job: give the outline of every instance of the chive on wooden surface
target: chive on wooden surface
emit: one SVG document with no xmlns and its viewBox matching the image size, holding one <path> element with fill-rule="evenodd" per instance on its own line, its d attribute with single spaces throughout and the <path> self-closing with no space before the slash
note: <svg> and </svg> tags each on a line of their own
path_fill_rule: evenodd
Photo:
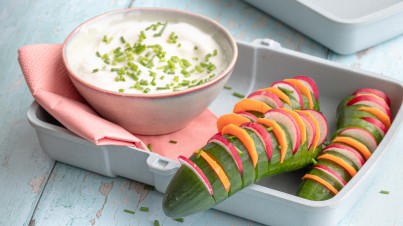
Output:
<svg viewBox="0 0 403 226">
<path fill-rule="evenodd" d="M 38 1 L 18 0 L 1 0 L 0 5 L 0 79 L 0 148 L 0 225 L 153 225 L 156 219 L 160 225 L 259 225 L 259 224 L 214 210 L 210 210 L 184 219 L 183 223 L 164 217 L 161 208 L 162 195 L 156 191 L 144 188 L 142 184 L 122 178 L 108 178 L 51 160 L 42 152 L 33 129 L 29 125 L 25 115 L 30 104 L 33 100 L 26 85 L 17 62 L 17 48 L 25 45 L 39 43 L 61 43 L 71 30 L 82 22 L 98 14 L 120 8 L 135 7 L 161 7 L 183 9 L 206 15 L 220 22 L 239 40 L 250 41 L 259 38 L 272 38 L 284 47 L 334 61 L 353 67 L 371 71 L 403 81 L 403 37 L 401 36 L 353 55 L 343 56 L 335 54 L 308 38 L 269 16 L 239 0 L 118 0 L 112 1 L 80 0 L 62 1 L 42 0 Z M 348 215 L 340 221 L 340 225 L 403 225 L 402 204 L 403 170 L 401 170 L 403 139 L 395 139 L 391 145 L 379 168 L 379 176 Z M 244 90 L 238 90 L 236 84 L 231 84 L 232 90 L 244 93 Z M 149 212 L 140 211 L 141 206 L 148 206 Z M 403 137 L 403 129 L 400 129 L 397 138 Z M 124 210 L 132 210 L 134 214 L 128 213 Z M 388 196 L 379 192 L 388 191 Z"/>
</svg>

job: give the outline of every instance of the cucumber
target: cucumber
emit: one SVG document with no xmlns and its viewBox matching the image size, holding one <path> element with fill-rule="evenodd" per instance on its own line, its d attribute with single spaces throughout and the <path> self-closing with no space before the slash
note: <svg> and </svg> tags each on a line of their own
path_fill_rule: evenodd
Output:
<svg viewBox="0 0 403 226">
<path fill-rule="evenodd" d="M 340 184 L 340 181 L 347 183 L 361 167 L 364 157 L 361 153 L 362 158 L 359 163 L 356 159 L 349 159 L 358 157 L 353 155 L 347 156 L 349 154 L 342 152 L 338 152 L 330 149 L 320 153 L 316 166 L 308 171 L 301 184 L 297 192 L 297 196 L 316 201 L 330 199 L 336 195 L 344 186 L 344 184 Z M 364 106 L 360 104 L 347 106 L 348 102 L 356 96 L 354 95 L 347 97 L 340 102 L 337 108 L 336 118 L 336 131 L 332 137 L 331 141 L 343 130 L 352 128 L 354 127 L 363 129 L 369 132 L 373 137 L 378 145 L 383 137 L 378 127 L 364 119 L 367 118 L 376 118 L 376 116 L 368 112 L 358 110 L 359 107 Z M 318 168 L 325 169 L 331 169 L 332 174 L 318 170 Z M 366 144 L 375 149 L 375 141 Z M 358 150 L 351 146 L 353 143 L 351 145 L 343 144 L 360 153 Z M 360 136 L 349 137 L 359 141 Z M 327 158 L 320 158 L 320 156 L 327 154 Z M 334 146 L 338 144 L 336 142 L 329 144 Z"/>
</svg>

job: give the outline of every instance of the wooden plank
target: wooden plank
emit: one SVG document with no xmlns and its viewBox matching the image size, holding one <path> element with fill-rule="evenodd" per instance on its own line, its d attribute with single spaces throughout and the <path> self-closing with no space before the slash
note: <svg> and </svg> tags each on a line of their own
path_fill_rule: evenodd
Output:
<svg viewBox="0 0 403 226">
<path fill-rule="evenodd" d="M 0 115 L 0 189 L 1 193 L 0 198 L 0 225 L 27 225 L 38 201 L 52 169 L 54 162 L 47 157 L 41 150 L 34 131 L 30 126 L 26 118 L 26 112 L 33 99 L 26 86 L 17 61 L 17 49 L 24 45 L 36 43 L 61 43 L 69 32 L 82 21 L 102 12 L 118 8 L 126 7 L 130 4 L 129 0 L 109 2 L 89 1 L 38 1 L 16 0 L 3 0 L 0 4 L 0 19 L 1 23 L 0 30 L 0 69 L 0 104 L 1 108 Z"/>
</svg>

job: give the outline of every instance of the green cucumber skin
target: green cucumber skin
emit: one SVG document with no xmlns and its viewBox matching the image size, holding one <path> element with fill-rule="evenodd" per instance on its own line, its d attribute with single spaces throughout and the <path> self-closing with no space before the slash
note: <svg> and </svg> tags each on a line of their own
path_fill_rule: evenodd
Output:
<svg viewBox="0 0 403 226">
<path fill-rule="evenodd" d="M 269 165 L 268 160 L 266 153 L 266 150 L 263 143 L 256 133 L 251 130 L 247 129 L 245 129 L 254 142 L 255 146 L 258 156 L 258 160 L 257 165 L 255 169 L 255 181 L 257 181 L 264 177 L 268 174 Z"/>
<path fill-rule="evenodd" d="M 204 186 L 200 180 L 189 168 L 182 166 L 178 170 L 168 187 L 164 195 L 163 202 L 163 210 L 166 215 L 173 218 L 177 218 L 179 216 L 185 216 L 193 214 L 201 211 L 205 211 L 215 205 L 215 200 L 210 194 Z M 173 200 L 186 200 L 187 203 L 171 201 Z M 200 200 L 204 200 L 201 203 Z M 193 208 L 189 208 L 190 205 Z"/>
</svg>

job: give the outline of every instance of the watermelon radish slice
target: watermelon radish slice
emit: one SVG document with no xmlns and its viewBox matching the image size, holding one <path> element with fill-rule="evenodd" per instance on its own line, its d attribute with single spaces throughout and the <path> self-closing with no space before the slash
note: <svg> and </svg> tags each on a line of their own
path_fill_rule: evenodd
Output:
<svg viewBox="0 0 403 226">
<path fill-rule="evenodd" d="M 314 131 L 316 130 L 314 125 L 310 118 L 303 114 L 299 112 L 297 112 L 305 125 L 306 129 L 308 145 L 308 149 L 311 149 L 315 136 L 316 132 Z"/>
<path fill-rule="evenodd" d="M 339 132 L 339 135 L 346 136 L 348 136 L 354 138 L 362 143 L 372 152 L 376 149 L 377 145 L 378 145 L 375 139 L 371 133 L 366 130 L 362 128 L 356 127 L 349 127 L 351 128 L 346 128 Z"/>
<path fill-rule="evenodd" d="M 303 104 L 303 100 L 302 95 L 299 89 L 294 85 L 286 81 L 277 81 L 272 84 L 271 87 L 279 88 L 282 91 L 287 95 L 293 97 L 298 103 L 300 108 L 302 109 L 304 105 Z"/>
<path fill-rule="evenodd" d="M 316 84 L 314 80 L 311 78 L 307 76 L 295 76 L 294 78 L 300 81 L 307 87 L 308 87 L 310 91 L 314 94 L 315 99 L 318 101 L 319 99 L 319 92 Z"/>
<path fill-rule="evenodd" d="M 358 168 L 359 169 L 362 167 L 365 162 L 365 161 L 361 154 L 353 148 L 349 146 L 341 144 L 335 143 L 326 147 L 323 151 L 324 154 L 327 151 L 333 151 L 337 152 L 350 159 Z"/>
<path fill-rule="evenodd" d="M 298 149 L 300 145 L 300 131 L 296 122 L 292 116 L 287 112 L 281 109 L 271 109 L 265 113 L 265 118 L 273 120 L 279 123 L 285 127 L 289 134 L 291 139 L 292 147 L 292 153 L 295 154 L 295 153 Z"/>
<path fill-rule="evenodd" d="M 380 98 L 377 98 L 371 95 L 359 95 L 350 100 L 347 104 L 347 106 L 362 104 L 367 106 L 376 108 L 380 110 L 386 114 L 390 117 L 391 117 L 391 113 L 390 108 L 384 100 Z"/>
<path fill-rule="evenodd" d="M 370 117 L 364 117 L 362 118 L 361 119 L 366 121 L 370 123 L 375 126 L 382 136 L 383 138 L 388 129 L 387 128 L 380 120 Z"/>
<path fill-rule="evenodd" d="M 261 101 L 267 104 L 273 108 L 282 108 L 283 106 L 283 104 L 279 97 L 273 93 L 261 90 L 259 90 L 250 94 L 247 98 Z"/>
<path fill-rule="evenodd" d="M 251 121 L 256 121 L 257 119 L 257 117 L 253 114 L 249 112 L 243 111 L 238 112 L 237 114 L 249 119 Z"/>
<path fill-rule="evenodd" d="M 353 95 L 369 94 L 373 94 L 384 99 L 388 106 L 389 105 L 390 107 L 390 100 L 387 95 L 383 92 L 379 90 L 370 88 L 362 88 L 353 93 Z"/>
<path fill-rule="evenodd" d="M 261 125 L 257 123 L 251 122 L 250 122 L 242 125 L 243 128 L 246 128 L 251 130 L 254 132 L 255 132 L 262 142 L 266 151 L 268 162 L 271 160 L 273 151 L 273 143 L 270 135 L 268 131 Z"/>
<path fill-rule="evenodd" d="M 211 185 L 207 178 L 199 167 L 190 160 L 187 158 L 181 155 L 178 158 L 179 162 L 184 166 L 189 168 L 200 180 L 208 191 L 211 196 L 213 196 L 213 190 Z"/>
<path fill-rule="evenodd" d="M 318 111 L 314 110 L 304 110 L 310 113 L 315 118 L 319 125 L 320 130 L 320 134 L 319 145 L 323 143 L 324 142 L 328 135 L 328 128 L 327 119 L 325 118 L 323 114 Z"/>
<path fill-rule="evenodd" d="M 344 186 L 346 185 L 346 181 L 336 172 L 328 167 L 327 167 L 323 165 L 318 165 L 320 164 L 316 165 L 313 167 L 324 172 L 335 179 L 337 181 L 342 185 Z"/>
<path fill-rule="evenodd" d="M 243 173 L 243 167 L 241 158 L 235 146 L 221 135 L 222 134 L 218 133 L 214 135 L 208 140 L 208 143 L 215 143 L 219 145 L 231 156 L 235 163 L 237 167 L 240 174 L 242 175 Z"/>
</svg>

